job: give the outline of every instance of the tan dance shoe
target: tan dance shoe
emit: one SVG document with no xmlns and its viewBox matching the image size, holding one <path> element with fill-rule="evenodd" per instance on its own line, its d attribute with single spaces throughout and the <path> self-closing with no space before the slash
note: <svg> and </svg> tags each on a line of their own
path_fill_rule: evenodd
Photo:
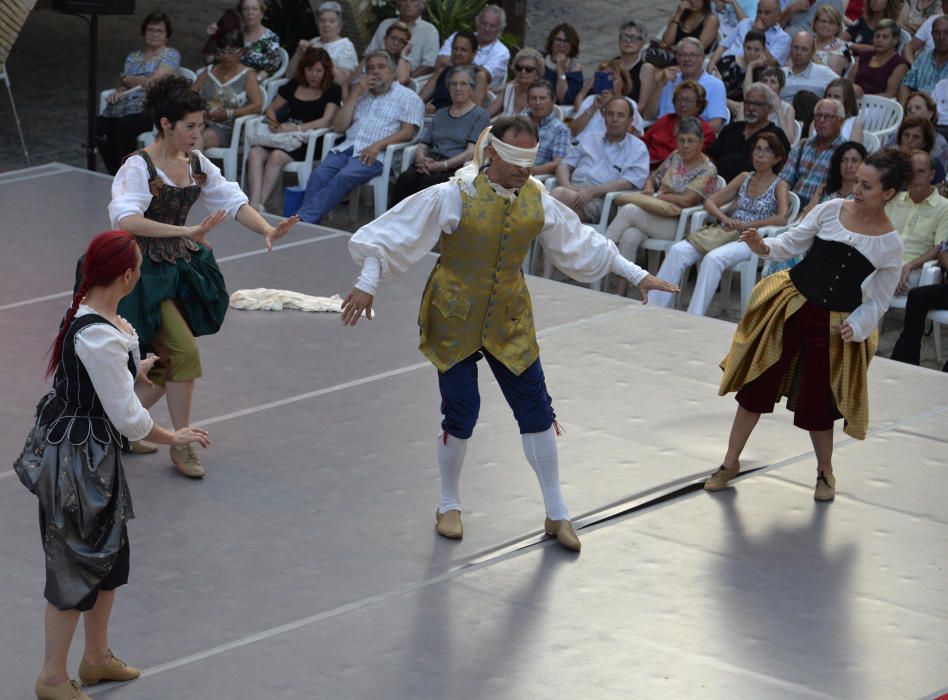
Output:
<svg viewBox="0 0 948 700">
<path fill-rule="evenodd" d="M 552 537 L 556 537 L 560 545 L 569 550 L 579 552 L 581 549 L 581 543 L 573 528 L 569 519 L 559 520 L 552 520 L 547 517 L 544 524 L 545 532 Z"/>
<path fill-rule="evenodd" d="M 722 464 L 704 483 L 704 490 L 711 492 L 718 491 L 726 488 L 728 482 L 739 474 L 740 470 L 739 465 L 731 469 L 727 468 Z"/>
<path fill-rule="evenodd" d="M 123 682 L 137 679 L 141 673 L 139 669 L 129 666 L 119 659 L 109 649 L 110 659 L 106 664 L 96 665 L 88 663 L 83 659 L 79 667 L 79 678 L 83 685 L 89 686 L 104 681 L 118 681 Z"/>
<path fill-rule="evenodd" d="M 83 692 L 79 686 L 75 681 L 68 679 L 62 683 L 55 685 L 48 685 L 37 680 L 34 687 L 37 700 L 92 700 L 92 698 Z"/>
<path fill-rule="evenodd" d="M 436 530 L 438 534 L 446 538 L 460 540 L 463 536 L 463 527 L 461 519 L 461 512 L 458 510 L 449 510 L 443 513 L 436 511 Z"/>
<path fill-rule="evenodd" d="M 814 493 L 814 501 L 825 502 L 834 500 L 835 494 L 836 481 L 835 476 L 831 474 L 827 475 L 819 472 Z"/>
<path fill-rule="evenodd" d="M 130 441 L 128 451 L 133 454 L 152 454 L 158 452 L 158 445 L 142 440 L 137 441 Z"/>
<path fill-rule="evenodd" d="M 204 477 L 206 472 L 192 445 L 190 444 L 184 447 L 171 447 L 170 451 L 171 459 L 178 471 L 189 478 L 200 479 Z"/>
</svg>

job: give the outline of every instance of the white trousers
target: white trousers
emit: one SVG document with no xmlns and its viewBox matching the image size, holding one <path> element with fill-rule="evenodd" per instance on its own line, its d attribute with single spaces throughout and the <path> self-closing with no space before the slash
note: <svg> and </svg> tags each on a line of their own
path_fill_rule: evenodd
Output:
<svg viewBox="0 0 948 700">
<path fill-rule="evenodd" d="M 696 284 L 687 312 L 698 315 L 705 315 L 721 280 L 724 270 L 750 258 L 750 250 L 746 243 L 735 241 L 723 245 L 711 251 L 703 257 L 690 242 L 683 240 L 674 244 L 668 252 L 657 274 L 660 279 L 681 286 L 683 274 L 686 269 L 700 260 Z M 674 294 L 652 290 L 649 294 L 649 302 L 664 307 L 673 307 Z"/>
<path fill-rule="evenodd" d="M 678 223 L 678 217 L 671 218 L 655 215 L 647 212 L 633 204 L 628 204 L 621 207 L 616 216 L 607 228 L 606 234 L 609 239 L 616 243 L 620 253 L 627 259 L 634 262 L 636 258 L 639 245 L 647 238 L 654 238 L 666 240 L 673 240 L 677 231 Z M 652 298 L 650 291 L 649 300 Z"/>
</svg>

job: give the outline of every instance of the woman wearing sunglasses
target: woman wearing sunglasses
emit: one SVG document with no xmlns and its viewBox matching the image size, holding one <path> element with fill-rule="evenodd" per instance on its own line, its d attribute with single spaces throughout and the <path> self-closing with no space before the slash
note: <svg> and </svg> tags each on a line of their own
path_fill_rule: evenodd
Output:
<svg viewBox="0 0 948 700">
<path fill-rule="evenodd" d="M 530 86 L 543 76 L 544 66 L 544 58 L 537 50 L 530 48 L 525 48 L 518 51 L 511 62 L 511 67 L 515 77 L 506 84 L 503 92 L 495 97 L 488 107 L 488 112 L 491 117 L 502 116 L 512 116 L 522 113 L 528 106 L 528 91 Z"/>
</svg>

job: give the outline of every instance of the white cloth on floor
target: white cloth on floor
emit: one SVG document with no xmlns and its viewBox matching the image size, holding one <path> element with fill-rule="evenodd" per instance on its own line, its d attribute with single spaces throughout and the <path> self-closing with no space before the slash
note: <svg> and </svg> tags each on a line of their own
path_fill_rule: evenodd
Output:
<svg viewBox="0 0 948 700">
<path fill-rule="evenodd" d="M 230 296 L 230 306 L 236 309 L 278 311 L 290 309 L 313 312 L 332 312 L 341 313 L 342 299 L 338 294 L 328 297 L 306 295 L 301 293 L 285 290 L 261 288 L 234 291 Z"/>
</svg>

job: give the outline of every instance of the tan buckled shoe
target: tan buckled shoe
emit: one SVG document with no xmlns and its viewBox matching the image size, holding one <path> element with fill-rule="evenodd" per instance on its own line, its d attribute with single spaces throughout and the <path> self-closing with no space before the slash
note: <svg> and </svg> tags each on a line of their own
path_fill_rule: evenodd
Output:
<svg viewBox="0 0 948 700">
<path fill-rule="evenodd" d="M 34 687 L 35 694 L 38 700 L 92 700 L 92 698 L 83 692 L 79 686 L 75 681 L 68 679 L 62 683 L 55 685 L 48 685 L 37 680 Z"/>
<path fill-rule="evenodd" d="M 740 465 L 730 469 L 722 465 L 704 482 L 704 490 L 711 492 L 718 491 L 726 488 L 729 481 L 737 476 L 740 472 Z"/>
<path fill-rule="evenodd" d="M 452 509 L 442 513 L 436 510 L 436 530 L 439 535 L 449 539 L 462 539 L 463 535 L 463 528 L 460 511 Z"/>
<path fill-rule="evenodd" d="M 834 500 L 835 496 L 836 480 L 834 474 L 826 475 L 819 472 L 814 493 L 814 501 L 826 502 Z"/>
<path fill-rule="evenodd" d="M 206 472 L 192 445 L 190 444 L 184 447 L 171 447 L 170 451 L 171 459 L 178 471 L 189 478 L 200 479 L 204 477 Z"/>
<path fill-rule="evenodd" d="M 130 441 L 129 445 L 128 452 L 132 454 L 152 454 L 158 452 L 158 445 L 142 440 Z"/>
<path fill-rule="evenodd" d="M 118 681 L 123 682 L 137 679 L 141 673 L 139 669 L 129 666 L 119 659 L 109 650 L 110 658 L 109 662 L 99 665 L 94 665 L 82 660 L 79 667 L 79 677 L 82 684 L 89 686 L 104 681 Z"/>
<path fill-rule="evenodd" d="M 545 532 L 552 537 L 556 537 L 560 545 L 569 550 L 579 552 L 581 549 L 581 543 L 573 528 L 569 519 L 559 520 L 552 520 L 547 517 L 544 524 Z"/>
</svg>

